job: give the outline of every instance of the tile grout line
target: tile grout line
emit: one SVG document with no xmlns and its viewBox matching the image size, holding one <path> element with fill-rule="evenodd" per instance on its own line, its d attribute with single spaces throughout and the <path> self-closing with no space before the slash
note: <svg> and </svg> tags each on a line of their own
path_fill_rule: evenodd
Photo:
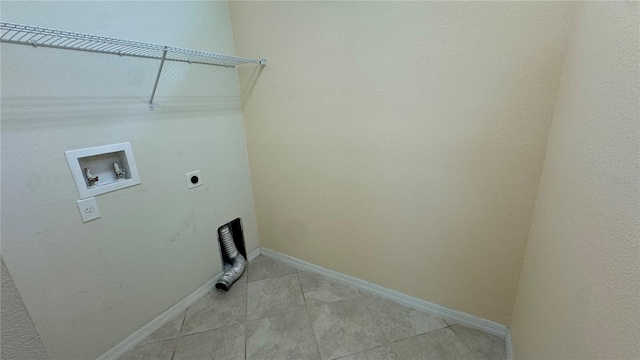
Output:
<svg viewBox="0 0 640 360">
<path fill-rule="evenodd" d="M 182 333 L 183 328 L 186 321 L 186 313 L 184 318 L 180 333 L 180 338 L 202 333 L 210 331 L 217 330 L 229 327 L 238 325 L 247 322 L 246 315 L 244 321 L 237 322 L 230 324 L 214 328 L 197 331 L 187 334 Z M 248 284 L 241 284 L 237 281 L 232 284 L 237 284 L 237 286 L 246 285 L 247 288 L 245 292 L 248 298 Z M 228 293 L 230 291 L 223 291 L 215 288 L 210 290 L 207 294 L 214 291 L 224 293 Z M 248 300 L 246 299 L 244 304 L 248 305 Z"/>
<path fill-rule="evenodd" d="M 261 256 L 265 256 L 284 263 L 290 266 L 302 269 L 339 282 L 348 284 L 356 287 L 360 290 L 394 302 L 421 312 L 443 319 L 447 318 L 471 328 L 502 338 L 506 336 L 508 329 L 506 326 L 483 318 L 455 310 L 390 289 L 384 287 L 371 282 L 348 275 L 317 265 L 305 261 L 270 249 L 261 247 Z"/>
<path fill-rule="evenodd" d="M 218 330 L 230 327 L 239 325 L 245 323 L 246 321 L 244 322 L 238 322 L 233 324 L 225 325 L 220 327 L 204 330 L 191 333 L 179 336 L 182 337 L 180 338 L 192 336 L 193 335 L 200 334 L 211 331 Z"/>
<path fill-rule="evenodd" d="M 475 356 L 476 355 L 475 353 L 460 336 L 459 338 L 458 334 L 451 328 L 451 324 L 448 328 L 461 343 L 469 350 L 471 354 Z"/>
<path fill-rule="evenodd" d="M 376 319 L 374 319 L 374 321 L 376 324 L 385 343 L 384 345 L 385 345 L 389 346 L 391 343 L 383 331 L 380 325 L 380 322 Z"/>
<path fill-rule="evenodd" d="M 322 358 L 322 356 L 319 350 L 319 346 L 318 344 L 317 337 L 314 330 L 311 318 L 309 317 L 308 310 L 309 308 L 306 302 L 306 298 L 304 294 L 304 290 L 302 288 L 302 284 L 300 280 L 299 272 L 299 268 L 294 268 L 299 282 L 305 304 L 305 312 L 311 328 L 315 345 L 316 345 L 316 350 L 319 357 Z"/>
<path fill-rule="evenodd" d="M 179 338 L 182 337 L 182 332 L 184 325 L 185 321 L 186 323 L 186 319 L 188 312 L 188 311 L 191 306 L 185 310 L 185 314 L 182 321 L 179 333 Z"/>
<path fill-rule="evenodd" d="M 174 359 L 177 348 L 180 341 L 180 338 L 178 338 L 176 344 L 176 345 L 173 350 L 172 354 L 171 359 L 172 360 Z"/>
<path fill-rule="evenodd" d="M 244 324 L 245 330 L 244 338 L 245 340 L 245 348 L 244 346 L 245 350 L 244 359 L 247 360 L 248 355 L 247 352 L 247 348 L 248 338 L 247 334 L 248 328 L 248 323 L 246 320 Z"/>
<path fill-rule="evenodd" d="M 176 340 L 176 344 L 173 348 L 172 353 L 171 360 L 173 360 L 175 356 L 175 353 L 179 344 L 181 337 L 182 326 L 183 326 L 186 316 L 186 312 L 185 310 L 185 315 L 181 323 L 181 327 L 177 337 L 155 341 L 145 344 L 139 344 L 134 347 L 135 348 L 139 346 L 143 346 L 154 345 L 160 343 L 167 343 L 165 342 Z M 143 341 L 149 339 L 149 337 L 154 334 L 152 333 L 144 339 L 143 340 Z M 118 359 L 123 357 L 126 353 L 121 356 Z M 169 322 L 173 320 L 173 319 L 169 321 Z M 133 350 L 132 348 L 130 351 Z"/>
<path fill-rule="evenodd" d="M 315 332 L 312 319 L 307 314 L 308 320 L 309 318 L 310 325 L 312 332 L 314 340 L 315 346 L 316 344 L 316 349 L 319 357 L 322 359 L 322 355 L 319 350 L 319 347 L 316 333 Z"/>
<path fill-rule="evenodd" d="M 384 346 L 388 347 L 391 353 L 391 344 L 414 337 L 426 334 L 430 331 L 424 333 L 414 335 L 404 339 L 400 339 L 392 342 L 387 338 L 382 330 L 381 326 L 379 321 L 374 319 L 376 326 L 379 330 L 384 343 L 380 345 L 354 353 L 346 355 L 340 358 L 343 358 L 364 352 L 373 349 Z M 313 307 L 317 307 L 325 305 L 329 305 L 345 301 L 350 299 L 344 299 L 330 303 L 322 303 Z M 312 330 L 314 334 L 314 338 L 316 341 L 316 345 L 319 354 L 319 347 L 315 333 L 312 325 Z M 355 288 L 359 296 L 364 296 L 364 293 L 359 289 Z M 300 269 L 295 268 L 299 280 L 299 271 L 305 271 Z M 440 329 L 435 329 L 431 331 L 436 331 Z M 305 306 L 306 304 L 306 297 L 305 299 Z M 303 292 L 303 298 L 304 296 L 304 290 Z M 378 297 L 380 296 L 374 295 L 372 295 Z M 339 360 L 338 358 L 333 360 Z M 447 326 L 442 329 L 449 327 Z"/>
<path fill-rule="evenodd" d="M 379 345 L 381 346 L 372 347 L 374 348 L 367 349 L 354 353 L 340 357 L 341 358 L 333 359 L 336 360 L 345 359 L 345 358 L 363 353 L 367 351 L 383 347 L 387 345 Z M 389 350 L 390 352 L 390 349 Z"/>
<path fill-rule="evenodd" d="M 450 326 L 446 326 L 446 327 L 439 328 L 437 329 L 433 329 L 422 333 L 409 336 L 409 337 L 393 341 L 394 342 L 389 342 L 389 345 L 393 344 L 409 339 L 423 335 L 424 335 L 437 331 L 450 328 Z"/>
<path fill-rule="evenodd" d="M 258 321 L 266 319 L 274 318 L 275 317 L 284 315 L 292 313 L 298 311 L 306 310 L 306 308 L 295 308 L 292 310 L 287 310 L 281 313 L 270 315 L 255 319 L 247 320 L 244 322 L 251 322 Z"/>
<path fill-rule="evenodd" d="M 289 275 L 296 274 L 296 275 L 298 274 L 294 271 L 295 272 L 284 274 L 278 275 L 270 277 L 268 277 L 261 279 L 251 280 L 250 282 L 247 278 L 247 283 L 252 282 L 262 281 L 265 280 L 282 277 Z M 291 267 L 295 270 L 298 270 L 294 267 Z"/>
<path fill-rule="evenodd" d="M 258 321 L 284 315 L 303 310 L 306 311 L 307 307 L 306 301 L 297 270 L 297 268 L 289 266 L 295 271 L 291 273 L 284 274 L 257 280 L 253 280 L 252 282 L 282 277 L 290 275 L 295 275 L 298 281 L 303 298 L 304 304 L 304 308 L 287 311 L 281 313 L 263 317 L 256 319 L 248 320 L 248 290 L 247 293 L 247 317 L 245 321 L 245 360 L 247 359 L 247 344 L 248 340 L 246 331 L 249 321 Z M 315 332 L 314 335 L 314 340 L 319 355 L 319 351 L 316 339 L 315 338 Z M 247 277 L 247 287 L 249 282 Z M 313 333 L 313 327 L 311 327 L 312 331 Z"/>
<path fill-rule="evenodd" d="M 381 336 L 384 341 L 384 345 L 388 346 L 390 350 L 390 346 L 392 342 L 390 341 L 389 340 L 382 329 L 381 325 L 380 324 L 381 321 L 374 317 L 373 321 L 376 323 L 376 327 L 377 326 Z M 375 311 L 371 310 L 373 314 Z M 360 292 L 359 288 L 358 291 Z M 362 350 L 365 351 L 367 350 Z"/>
<path fill-rule="evenodd" d="M 414 338 L 420 336 L 428 334 L 434 332 L 446 329 L 449 327 L 444 327 L 442 328 L 436 329 L 428 331 L 424 333 L 413 335 L 406 338 L 400 339 L 389 343 L 389 345 L 395 344 L 400 342 Z"/>
<path fill-rule="evenodd" d="M 281 313 L 275 314 L 270 315 L 255 319 L 250 319 L 252 320 L 247 319 L 246 322 L 252 322 L 275 317 L 280 316 L 294 312 L 304 310 L 306 310 L 306 302 L 304 308 L 296 308 L 292 310 L 287 310 Z M 319 306 L 325 304 L 321 304 L 317 306 Z M 288 274 L 286 275 L 290 275 L 292 274 Z M 312 306 L 315 307 L 317 307 L 316 306 Z"/>
<path fill-rule="evenodd" d="M 357 354 L 380 347 L 388 347 L 391 353 L 391 345 L 395 343 L 425 334 L 430 332 L 445 329 L 451 326 L 445 322 L 445 327 L 418 334 L 394 341 L 390 341 L 385 335 L 378 320 L 374 320 L 384 342 L 383 344 L 351 354 L 346 355 L 342 358 Z M 305 305 L 305 311 L 309 309 L 300 278 L 299 272 L 304 270 L 291 266 L 294 270 L 294 274 L 298 279 L 299 284 Z M 252 321 L 256 321 L 284 315 L 297 311 L 302 309 L 297 309 L 274 315 L 268 316 L 258 319 L 250 320 Z M 318 353 L 320 356 L 319 346 L 316 334 L 311 323 L 311 328 Z M 348 300 L 349 299 L 343 299 L 329 304 L 324 303 L 313 306 L 312 308 L 337 303 Z M 281 277 L 292 274 L 284 274 L 253 281 L 267 280 L 273 278 Z M 364 292 L 359 289 L 355 288 L 359 295 L 362 296 L 369 293 Z M 371 294 L 372 296 L 379 297 L 377 294 Z M 245 353 L 247 345 L 245 341 Z M 248 323 L 248 319 L 245 325 L 245 327 Z M 321 276 L 325 279 L 327 277 Z"/>
<path fill-rule="evenodd" d="M 300 280 L 300 275 L 299 277 L 298 269 L 295 269 L 295 273 L 298 280 L 298 281 L 305 306 L 305 309 L 308 309 L 308 304 L 307 306 L 306 298 L 304 293 L 304 289 L 302 288 L 302 284 Z"/>
<path fill-rule="evenodd" d="M 255 282 L 283 277 L 293 275 L 298 279 L 301 291 L 303 293 L 299 278 L 297 271 L 297 268 L 287 264 L 275 259 L 271 259 L 267 257 L 266 258 L 292 269 L 293 271 L 289 273 L 273 276 L 269 276 L 263 279 L 259 279 L 250 281 L 247 274 L 247 315 L 246 322 L 259 320 L 273 317 L 293 312 L 299 310 L 306 309 L 306 300 L 303 308 L 299 309 L 287 310 L 281 313 L 262 317 L 260 318 L 248 320 L 248 286 L 249 282 Z M 254 261 L 259 258 L 258 256 Z M 304 293 L 303 295 L 303 301 L 304 299 Z"/>
<path fill-rule="evenodd" d="M 357 354 L 373 349 L 384 346 L 386 346 L 390 348 L 391 342 L 388 341 L 383 333 L 379 323 L 377 320 L 373 320 L 377 327 L 380 331 L 380 334 L 384 342 L 384 343 L 374 347 L 367 349 L 362 350 L 357 352 L 345 355 L 339 358 L 332 360 L 338 360 L 350 356 Z M 314 308 L 324 306 L 329 306 L 343 302 L 353 299 L 354 298 L 346 298 L 348 299 L 343 299 L 329 303 L 324 303 L 311 307 Z M 317 338 L 312 325 L 312 330 L 314 334 L 314 338 L 316 339 L 316 345 L 318 349 L 319 354 L 319 346 L 317 342 Z M 360 292 L 357 288 L 358 292 Z"/>
<path fill-rule="evenodd" d="M 180 330 L 177 339 L 177 341 L 172 354 L 171 360 L 173 360 L 175 356 L 178 346 L 179 345 L 182 338 L 182 329 L 186 320 L 187 315 L 188 311 L 188 307 L 185 311 L 185 313 L 182 321 L 181 324 Z"/>
<path fill-rule="evenodd" d="M 383 345 L 388 347 L 390 352 L 391 352 L 391 341 L 389 341 L 389 340 L 382 329 L 380 322 L 378 319 L 374 318 L 373 320 L 376 324 L 376 326 L 377 326 L 381 336 L 384 341 L 384 343 Z M 374 348 L 368 349 L 361 351 L 362 352 L 373 349 L 377 348 L 375 346 Z M 360 291 L 359 288 L 358 291 Z M 372 311 L 372 312 L 376 313 L 373 311 Z"/>
<path fill-rule="evenodd" d="M 184 328 L 189 310 L 191 306 L 186 309 L 182 320 L 181 325 L 170 360 L 174 360 L 177 354 L 177 350 L 182 340 L 185 336 L 189 336 L 240 325 L 244 325 L 244 337 L 245 341 L 244 348 L 244 360 L 249 359 L 248 348 L 248 321 L 262 321 L 266 319 L 284 316 L 302 310 L 305 312 L 305 317 L 309 322 L 316 347 L 317 354 L 322 358 L 319 348 L 319 343 L 314 328 L 312 318 L 308 310 L 323 306 L 328 306 L 349 300 L 353 297 L 327 303 L 321 303 L 310 307 L 306 300 L 306 296 L 300 276 L 300 272 L 307 272 L 308 270 L 298 268 L 283 262 L 278 259 L 272 259 L 278 262 L 293 269 L 292 273 L 283 274 L 252 281 L 253 282 L 278 278 L 293 275 L 297 278 L 299 287 L 303 298 L 304 308 L 300 308 L 292 310 L 286 310 L 282 313 L 272 315 L 252 320 L 248 320 L 248 305 L 249 285 L 250 281 L 248 280 L 249 266 L 246 270 L 246 283 L 237 285 L 243 285 L 246 287 L 245 294 L 245 316 L 244 320 L 233 324 L 211 329 L 195 332 L 191 334 L 183 334 Z M 381 326 L 387 322 L 374 318 L 373 320 L 380 333 L 383 343 L 379 345 L 350 354 L 345 355 L 334 360 L 342 359 L 376 349 L 384 349 L 386 346 L 389 356 L 397 355 L 392 349 L 393 345 L 424 335 L 438 331 L 448 329 L 454 334 L 454 338 L 462 342 L 464 346 L 471 354 L 476 355 L 469 345 L 456 332 L 452 327 L 456 323 L 450 323 L 446 320 L 435 316 L 434 317 L 442 320 L 446 327 L 431 330 L 393 341 L 387 338 Z M 378 299 L 389 300 L 375 293 L 371 293 L 356 287 L 354 287 L 357 293 L 357 297 L 371 296 Z M 323 279 L 331 281 L 335 280 L 322 274 L 317 274 Z M 371 307 L 372 302 L 367 308 L 375 313 L 377 306 Z M 398 305 L 406 307 L 403 303 Z"/>
</svg>

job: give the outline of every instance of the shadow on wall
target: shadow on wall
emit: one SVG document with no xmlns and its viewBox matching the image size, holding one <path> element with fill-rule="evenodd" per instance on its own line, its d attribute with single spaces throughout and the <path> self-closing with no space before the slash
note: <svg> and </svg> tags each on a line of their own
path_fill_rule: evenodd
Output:
<svg viewBox="0 0 640 360">
<path fill-rule="evenodd" d="M 253 70 L 251 74 L 247 79 L 246 83 L 241 86 L 242 102 L 242 107 L 244 111 L 244 109 L 262 72 L 265 66 L 260 65 L 256 65 Z M 239 73 L 248 73 L 248 67 L 243 68 L 239 68 Z M 240 80 L 247 76 L 239 76 Z"/>
<path fill-rule="evenodd" d="M 104 123 L 107 118 L 109 123 L 120 122 L 130 123 L 135 120 L 143 120 L 151 118 L 162 119 L 209 117 L 219 115 L 237 114 L 241 105 L 239 96 L 207 96 L 157 97 L 155 101 L 157 111 L 151 112 L 148 107 L 148 98 L 128 96 L 120 97 L 16 97 L 2 98 L 2 131 L 11 130 L 58 127 L 64 124 L 74 126 L 90 126 Z"/>
<path fill-rule="evenodd" d="M 158 60 L 114 56 L 101 54 L 26 47 L 2 43 L 2 130 L 32 129 L 36 127 L 55 128 L 66 125 L 81 127 L 103 124 L 106 119 L 110 123 L 139 121 L 143 119 L 162 119 L 208 117 L 236 113 L 241 110 L 241 98 L 235 86 L 237 82 L 235 69 L 218 66 L 205 66 L 168 62 L 164 66 L 154 101 L 157 111 L 150 112 L 148 104 L 159 64 Z M 15 66 L 24 62 L 28 58 L 31 66 Z M 9 86 L 9 84 L 22 84 L 19 86 Z M 227 84 L 219 89 L 218 84 Z"/>
</svg>

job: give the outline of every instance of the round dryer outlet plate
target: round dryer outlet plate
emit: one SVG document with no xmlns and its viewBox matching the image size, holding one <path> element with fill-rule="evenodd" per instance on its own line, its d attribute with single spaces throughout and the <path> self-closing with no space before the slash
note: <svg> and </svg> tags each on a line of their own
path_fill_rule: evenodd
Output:
<svg viewBox="0 0 640 360">
<path fill-rule="evenodd" d="M 203 184 L 202 182 L 202 178 L 200 174 L 200 170 L 199 170 L 191 172 L 187 173 L 186 172 L 186 177 L 188 189 L 191 189 L 199 186 Z"/>
</svg>

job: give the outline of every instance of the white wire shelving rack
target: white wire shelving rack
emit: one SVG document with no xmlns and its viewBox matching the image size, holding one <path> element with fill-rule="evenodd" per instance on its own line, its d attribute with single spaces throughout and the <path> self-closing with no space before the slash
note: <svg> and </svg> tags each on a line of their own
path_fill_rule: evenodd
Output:
<svg viewBox="0 0 640 360">
<path fill-rule="evenodd" d="M 99 53 L 106 54 L 147 58 L 160 60 L 158 71 L 149 102 L 149 109 L 154 110 L 153 101 L 162 70 L 165 61 L 173 61 L 186 63 L 230 67 L 246 64 L 256 64 L 262 66 L 267 64 L 267 59 L 254 59 L 175 47 L 86 34 L 7 22 L 0 22 L 0 42 L 15 44 Z"/>
</svg>

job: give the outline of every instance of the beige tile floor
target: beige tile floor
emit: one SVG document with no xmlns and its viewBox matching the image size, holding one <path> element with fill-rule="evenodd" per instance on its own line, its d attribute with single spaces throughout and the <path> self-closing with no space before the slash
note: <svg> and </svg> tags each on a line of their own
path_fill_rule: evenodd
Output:
<svg viewBox="0 0 640 360">
<path fill-rule="evenodd" d="M 308 359 L 329 360 L 333 359 L 354 360 L 401 359 L 460 359 L 501 360 L 506 359 L 505 341 L 501 338 L 459 325 L 449 324 L 441 319 L 359 290 L 344 284 L 312 273 L 299 270 L 267 257 L 261 256 L 249 264 L 248 269 L 227 293 L 213 290 L 120 358 L 121 360 L 138 359 L 178 360 L 231 359 Z"/>
</svg>

